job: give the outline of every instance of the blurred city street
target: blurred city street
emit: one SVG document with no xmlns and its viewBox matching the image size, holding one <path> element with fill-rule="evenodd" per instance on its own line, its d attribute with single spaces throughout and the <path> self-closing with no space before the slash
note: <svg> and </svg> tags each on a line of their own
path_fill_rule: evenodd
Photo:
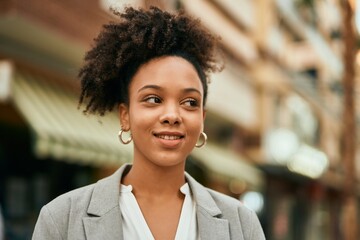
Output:
<svg viewBox="0 0 360 240">
<path fill-rule="evenodd" d="M 194 150 L 187 160 L 186 171 L 205 186 L 234 197 L 256 212 L 268 240 L 360 240 L 359 204 L 360 188 L 360 142 L 358 137 L 360 126 L 360 1 L 352 0 L 113 0 L 1 0 L 0 5 L 0 240 L 15 240 L 30 239 L 41 207 L 60 194 L 91 183 L 114 172 L 119 166 L 132 160 L 132 145 L 120 144 L 118 138 L 120 124 L 116 111 L 105 116 L 86 116 L 78 106 L 80 87 L 78 73 L 86 51 L 90 48 L 102 25 L 117 20 L 109 8 L 120 10 L 128 6 L 148 7 L 154 5 L 169 11 L 176 11 L 180 9 L 197 18 L 214 34 L 219 36 L 222 52 L 219 57 L 224 63 L 224 71 L 212 75 L 206 109 L 205 131 L 208 137 L 208 145 Z"/>
</svg>

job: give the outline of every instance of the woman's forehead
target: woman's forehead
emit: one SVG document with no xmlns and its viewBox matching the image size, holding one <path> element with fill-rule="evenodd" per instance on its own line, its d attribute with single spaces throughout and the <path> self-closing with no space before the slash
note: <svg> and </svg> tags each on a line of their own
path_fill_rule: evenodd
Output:
<svg viewBox="0 0 360 240">
<path fill-rule="evenodd" d="M 183 88 L 193 88 L 202 90 L 201 81 L 195 68 L 192 63 L 181 57 L 175 56 L 167 56 L 163 57 L 157 58 L 151 60 L 145 64 L 139 67 L 132 79 L 130 88 L 135 87 L 137 91 L 145 86 L 159 86 L 172 85 Z"/>
</svg>

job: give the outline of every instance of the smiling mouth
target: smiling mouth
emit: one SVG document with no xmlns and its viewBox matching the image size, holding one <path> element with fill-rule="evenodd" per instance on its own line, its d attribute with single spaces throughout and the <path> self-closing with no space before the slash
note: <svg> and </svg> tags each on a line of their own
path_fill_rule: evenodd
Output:
<svg viewBox="0 0 360 240">
<path fill-rule="evenodd" d="M 183 138 L 184 138 L 184 136 L 178 135 L 168 135 L 158 134 L 154 134 L 155 137 L 160 138 L 166 140 L 177 140 Z"/>
</svg>

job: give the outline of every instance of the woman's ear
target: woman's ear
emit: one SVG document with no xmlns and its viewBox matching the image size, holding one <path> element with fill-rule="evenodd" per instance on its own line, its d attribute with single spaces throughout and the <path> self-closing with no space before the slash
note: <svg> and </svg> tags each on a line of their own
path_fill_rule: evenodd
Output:
<svg viewBox="0 0 360 240">
<path fill-rule="evenodd" d="M 121 127 L 122 129 L 127 131 L 128 130 L 130 129 L 129 112 L 129 108 L 127 104 L 122 103 L 120 104 L 119 105 L 119 116 Z"/>
</svg>

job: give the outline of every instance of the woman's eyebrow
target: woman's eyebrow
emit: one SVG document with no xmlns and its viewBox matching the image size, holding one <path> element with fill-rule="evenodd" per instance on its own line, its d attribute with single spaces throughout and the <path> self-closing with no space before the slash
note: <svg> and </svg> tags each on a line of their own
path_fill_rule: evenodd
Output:
<svg viewBox="0 0 360 240">
<path fill-rule="evenodd" d="M 162 88 L 160 86 L 156 85 L 146 85 L 144 86 L 138 90 L 138 92 L 142 91 L 146 89 L 152 89 L 161 90 Z"/>
<path fill-rule="evenodd" d="M 182 90 L 184 91 L 183 92 L 187 93 L 190 92 L 197 92 L 200 96 L 201 94 L 201 93 L 198 89 L 194 88 L 186 88 Z"/>
<path fill-rule="evenodd" d="M 164 89 L 160 86 L 156 85 L 146 85 L 142 87 L 137 91 L 140 92 L 146 89 L 153 89 L 160 90 Z M 195 92 L 199 94 L 200 96 L 201 94 L 201 93 L 198 89 L 194 88 L 185 88 L 184 87 L 183 92 L 187 93 L 190 92 Z"/>
</svg>

